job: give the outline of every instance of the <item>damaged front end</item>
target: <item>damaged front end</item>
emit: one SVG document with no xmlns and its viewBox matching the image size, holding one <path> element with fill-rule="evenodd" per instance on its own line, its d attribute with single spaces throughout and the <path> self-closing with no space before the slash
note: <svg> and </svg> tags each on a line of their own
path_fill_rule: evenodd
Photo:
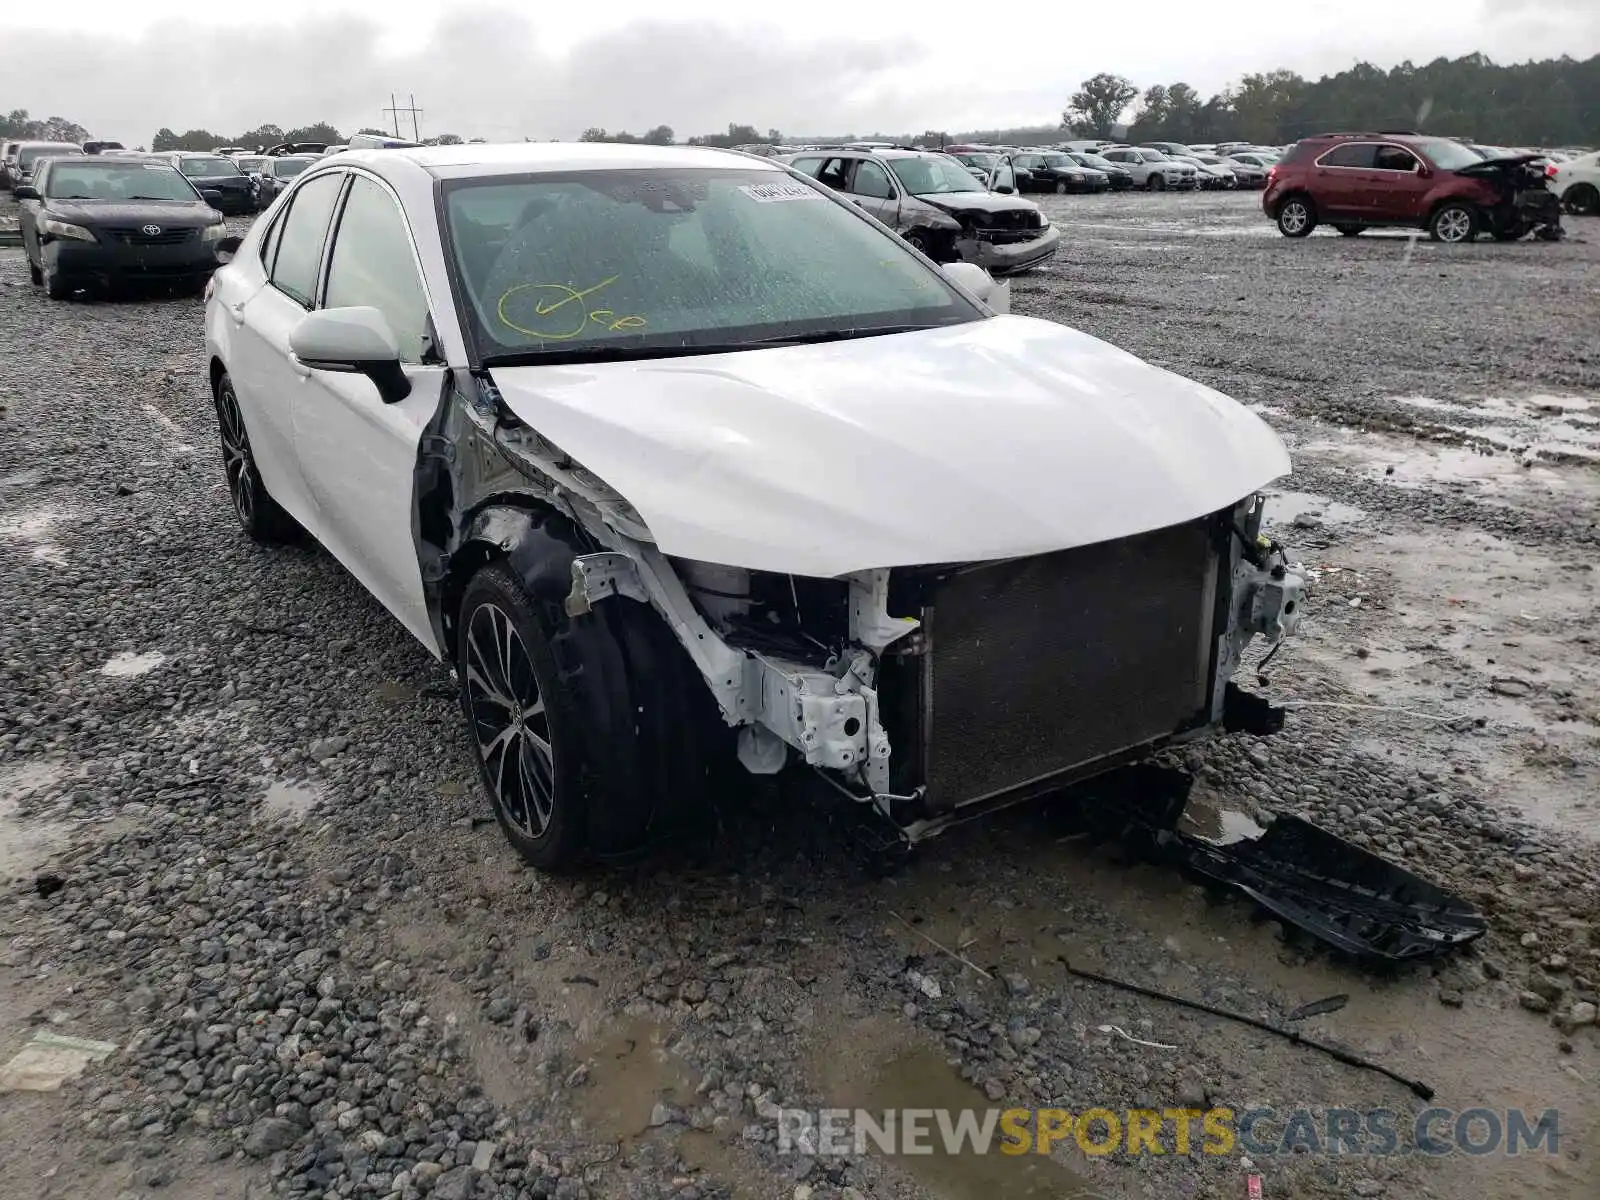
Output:
<svg viewBox="0 0 1600 1200">
<path fill-rule="evenodd" d="M 1253 497 L 1230 510 L 1175 527 L 1041 556 L 984 563 L 862 571 L 832 580 L 800 577 L 666 558 L 650 547 L 609 537 L 614 550 L 576 560 L 569 613 L 617 596 L 653 604 L 695 658 L 727 722 L 738 727 L 738 758 L 754 774 L 776 773 L 794 760 L 816 769 L 841 791 L 885 817 L 908 843 L 928 838 L 960 819 L 1027 799 L 1219 728 L 1271 732 L 1283 714 L 1230 683 L 1246 646 L 1258 636 L 1273 644 L 1294 633 L 1305 589 L 1277 546 L 1260 538 L 1261 504 Z"/>
</svg>

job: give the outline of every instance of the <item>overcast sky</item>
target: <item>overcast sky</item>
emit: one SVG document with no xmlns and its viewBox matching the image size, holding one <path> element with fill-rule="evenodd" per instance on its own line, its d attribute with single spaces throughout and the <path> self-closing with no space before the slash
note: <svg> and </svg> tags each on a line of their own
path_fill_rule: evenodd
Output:
<svg viewBox="0 0 1600 1200">
<path fill-rule="evenodd" d="M 1363 58 L 1383 66 L 1481 50 L 1500 62 L 1600 52 L 1600 0 L 1466 0 L 1445 10 L 1384 0 L 1341 0 L 1272 8 L 1251 0 L 1146 0 L 1137 7 L 1034 4 L 990 9 L 926 0 L 920 5 L 821 0 L 779 7 L 704 0 L 539 3 L 522 8 L 450 5 L 438 0 L 293 0 L 197 9 L 191 0 L 83 0 L 55 11 L 43 3 L 15 7 L 0 30 L 0 108 L 72 118 L 98 136 L 145 144 L 160 126 L 236 133 L 269 120 L 286 128 L 326 118 L 345 131 L 388 123 L 389 93 L 415 94 L 424 135 L 443 132 L 494 139 L 572 137 L 591 124 L 638 133 L 663 122 L 683 136 L 723 129 L 731 120 L 799 134 L 982 128 L 1053 120 L 1078 82 L 1101 69 L 1126 74 L 1139 85 L 1186 80 L 1207 96 L 1247 71 L 1286 66 L 1310 76 L 1340 70 Z"/>
</svg>

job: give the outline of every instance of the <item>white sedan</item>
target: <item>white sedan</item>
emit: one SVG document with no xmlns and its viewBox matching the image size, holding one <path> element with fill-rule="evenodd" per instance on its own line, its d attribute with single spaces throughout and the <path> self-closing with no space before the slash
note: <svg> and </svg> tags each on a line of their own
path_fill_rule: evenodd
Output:
<svg viewBox="0 0 1600 1200">
<path fill-rule="evenodd" d="M 1547 185 L 1561 200 L 1565 208 L 1573 213 L 1600 214 L 1600 152 L 1593 152 L 1560 162 L 1553 162 L 1546 167 Z"/>
<path fill-rule="evenodd" d="M 877 221 L 779 163 L 714 149 L 525 144 L 347 151 L 309 166 L 253 227 L 208 291 L 206 342 L 229 491 L 243 530 L 266 543 L 312 534 L 456 676 L 483 780 L 505 835 L 529 861 L 548 870 L 636 850 L 695 810 L 728 766 L 763 774 L 804 763 L 911 842 L 981 808 L 1012 802 L 1222 727 L 1271 728 L 1276 714 L 1229 682 L 1248 641 L 1286 635 L 1300 617 L 1301 583 L 1260 530 L 1259 489 L 1289 470 L 1283 444 L 1257 416 L 1226 397 L 1057 323 L 999 314 L 984 301 L 994 283 L 969 263 L 938 268 Z"/>
</svg>

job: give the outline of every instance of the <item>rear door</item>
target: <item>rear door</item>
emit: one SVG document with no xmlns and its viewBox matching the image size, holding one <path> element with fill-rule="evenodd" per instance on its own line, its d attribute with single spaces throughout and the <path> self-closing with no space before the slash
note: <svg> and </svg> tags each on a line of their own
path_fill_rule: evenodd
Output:
<svg viewBox="0 0 1600 1200">
<path fill-rule="evenodd" d="M 1377 210 L 1372 201 L 1372 191 L 1375 186 L 1373 165 L 1376 146 L 1368 142 L 1344 142 L 1331 147 L 1318 158 L 1313 168 L 1312 197 L 1320 215 L 1327 218 L 1354 217 L 1373 218 Z"/>
<path fill-rule="evenodd" d="M 371 306 L 383 314 L 397 339 L 403 369 L 413 388 L 398 402 L 386 404 L 371 381 L 359 374 L 311 370 L 294 360 L 292 368 L 300 378 L 292 402 L 295 447 L 315 506 L 317 538 L 428 647 L 436 645 L 424 598 L 412 523 L 415 472 L 422 431 L 437 410 L 445 369 L 433 347 L 430 305 L 413 237 L 400 203 L 384 182 L 363 173 L 353 172 L 331 239 L 319 308 Z"/>
<path fill-rule="evenodd" d="M 346 175 L 338 170 L 309 179 L 294 192 L 288 207 L 278 214 L 259 246 L 267 284 L 227 306 L 234 327 L 228 366 L 243 413 L 254 456 L 268 491 L 295 519 L 320 538 L 314 507 L 294 442 L 292 408 L 306 378 L 293 364 L 289 334 L 314 304 L 328 228 Z"/>
</svg>

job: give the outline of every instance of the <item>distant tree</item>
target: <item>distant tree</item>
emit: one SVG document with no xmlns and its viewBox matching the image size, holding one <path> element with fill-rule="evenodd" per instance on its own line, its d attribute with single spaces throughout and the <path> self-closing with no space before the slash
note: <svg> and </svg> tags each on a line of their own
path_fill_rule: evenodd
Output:
<svg viewBox="0 0 1600 1200">
<path fill-rule="evenodd" d="M 163 127 L 156 132 L 151 142 L 151 151 L 158 152 L 178 149 L 178 136 L 171 128 Z"/>
<path fill-rule="evenodd" d="M 458 145 L 463 143 L 463 139 L 459 135 L 451 133 L 442 133 L 428 140 L 434 145 Z"/>
<path fill-rule="evenodd" d="M 1103 72 L 1083 82 L 1079 90 L 1072 95 L 1063 114 L 1062 126 L 1084 136 L 1108 137 L 1123 113 L 1139 94 L 1132 82 L 1121 76 Z"/>
<path fill-rule="evenodd" d="M 347 140 L 336 128 L 325 122 L 319 122 L 312 125 L 287 130 L 284 134 L 284 140 L 290 142 L 317 142 L 329 145 L 344 144 Z"/>
<path fill-rule="evenodd" d="M 16 109 L 0 117 L 0 136 L 32 140 L 67 142 L 84 142 L 92 136 L 81 125 L 61 117 L 53 116 L 42 120 L 30 118 L 28 110 Z"/>
<path fill-rule="evenodd" d="M 581 134 L 579 140 L 583 142 L 605 142 L 611 140 L 605 128 L 597 127 L 589 127 Z"/>
<path fill-rule="evenodd" d="M 930 148 L 941 148 L 950 141 L 946 132 L 929 130 L 924 132 L 918 140 L 922 146 Z"/>
<path fill-rule="evenodd" d="M 282 128 L 273 123 L 267 123 L 239 135 L 234 143 L 250 148 L 267 148 L 281 143 L 285 140 Z"/>
<path fill-rule="evenodd" d="M 645 143 L 657 145 L 670 145 L 674 143 L 674 130 L 668 125 L 658 125 L 643 135 L 642 139 Z"/>
<path fill-rule="evenodd" d="M 391 130 L 382 129 L 375 127 L 363 127 L 356 132 L 360 135 L 392 136 Z"/>
</svg>

